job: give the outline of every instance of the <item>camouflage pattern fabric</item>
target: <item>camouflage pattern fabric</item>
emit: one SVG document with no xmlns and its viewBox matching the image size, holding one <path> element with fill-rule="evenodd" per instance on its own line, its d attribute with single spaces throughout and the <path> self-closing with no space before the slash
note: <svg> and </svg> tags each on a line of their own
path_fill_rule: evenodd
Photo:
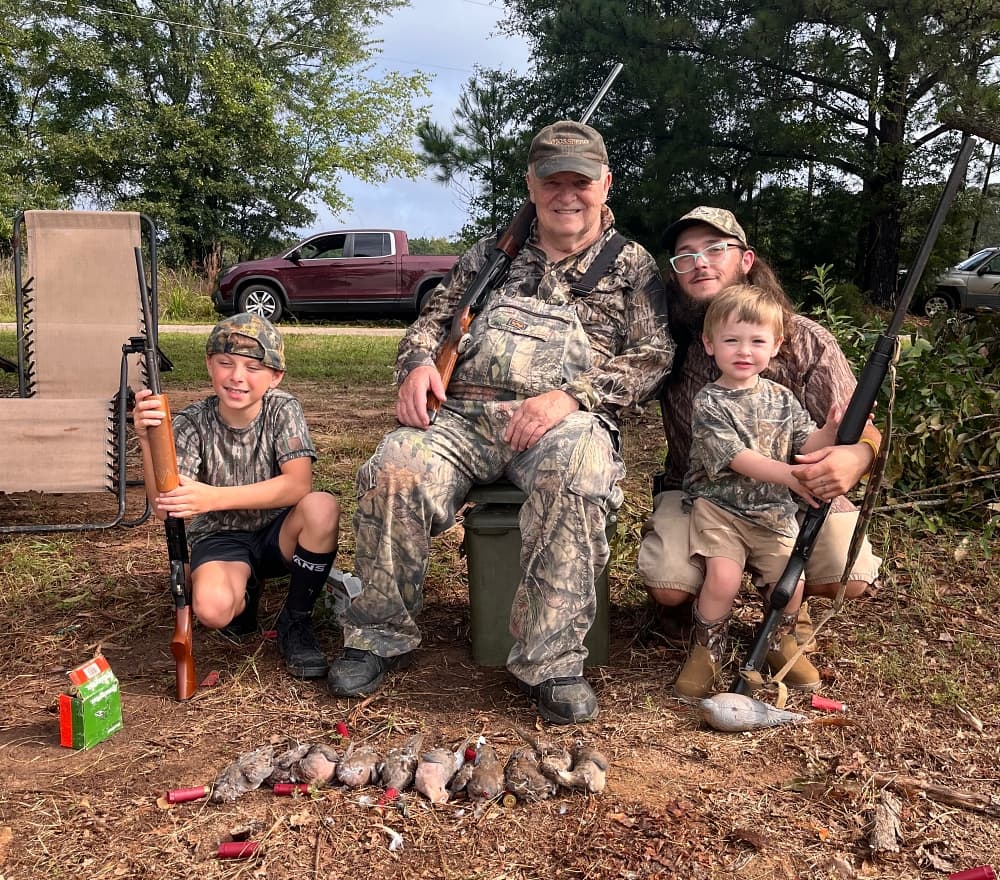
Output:
<svg viewBox="0 0 1000 880">
<path fill-rule="evenodd" d="M 846 407 L 856 385 L 854 373 L 832 334 L 815 322 L 796 314 L 791 320 L 791 331 L 778 353 L 762 376 L 789 389 L 818 425 L 823 425 L 833 402 Z M 718 380 L 720 372 L 713 358 L 706 353 L 699 340 L 688 347 L 681 375 L 665 383 L 659 398 L 667 447 L 664 467 L 664 489 L 680 489 L 689 465 L 693 401 L 698 391 L 707 384 Z M 856 508 L 845 496 L 834 499 L 831 511 L 852 511 Z"/>
<path fill-rule="evenodd" d="M 345 645 L 391 657 L 414 649 L 421 641 L 416 617 L 423 603 L 422 587 L 433 536 L 449 528 L 471 485 L 506 477 L 529 494 L 520 512 L 522 579 L 516 591 L 510 624 L 515 641 L 507 666 L 520 679 L 534 685 L 550 677 L 582 674 L 586 650 L 582 643 L 596 616 L 595 578 L 608 562 L 609 550 L 604 530 L 607 513 L 621 504 L 624 467 L 617 452 L 617 436 L 600 417 L 580 411 L 570 415 L 528 450 L 515 454 L 503 440 L 503 433 L 518 402 L 449 401 L 429 430 L 401 427 L 390 433 L 357 475 L 358 506 L 354 519 L 355 569 L 365 586 L 343 619 Z"/>
<path fill-rule="evenodd" d="M 213 486 L 238 486 L 264 481 L 278 475 L 283 462 L 304 456 L 316 459 L 302 407 L 294 396 L 279 389 L 271 389 L 263 397 L 261 411 L 253 422 L 245 428 L 235 428 L 226 424 L 219 415 L 217 398 L 214 394 L 172 415 L 179 474 Z M 232 530 L 254 531 L 266 525 L 287 508 L 271 509 L 214 511 L 194 517 L 185 526 L 190 543 L 208 534 Z"/>
<path fill-rule="evenodd" d="M 799 451 L 816 425 L 788 388 L 760 377 L 754 388 L 728 389 L 711 382 L 696 395 L 693 406 L 690 466 L 682 484 L 687 499 L 701 497 L 732 513 L 785 536 L 796 536 L 798 529 L 795 518 L 798 506 L 787 487 L 750 478 L 729 469 L 730 462 L 741 452 L 751 450 L 777 461 L 790 462 L 793 454 Z"/>
<path fill-rule="evenodd" d="M 589 296 L 575 297 L 569 287 L 581 279 L 614 232 L 612 214 L 606 205 L 602 210 L 603 235 L 594 245 L 553 265 L 531 237 L 512 262 L 506 279 L 470 325 L 471 346 L 460 356 L 453 378 L 456 383 L 508 389 L 524 396 L 558 388 L 572 395 L 586 410 L 599 412 L 615 419 L 641 409 L 655 394 L 675 348 L 666 328 L 665 288 L 654 260 L 640 245 L 630 241 Z M 432 364 L 436 351 L 449 332 L 458 302 L 496 242 L 493 238 L 481 240 L 460 258 L 400 343 L 395 378 L 400 384 L 414 367 Z M 562 349 L 544 347 L 543 334 L 554 338 L 573 330 Z M 539 303 L 553 308 L 544 326 L 536 311 Z"/>
<path fill-rule="evenodd" d="M 607 512 L 620 505 L 623 470 L 614 420 L 623 412 L 643 406 L 654 394 L 672 357 L 673 345 L 666 330 L 664 288 L 654 261 L 642 247 L 630 241 L 590 295 L 575 298 L 569 286 L 581 278 L 613 233 L 611 212 L 603 208 L 603 235 L 592 247 L 553 264 L 531 238 L 512 263 L 506 279 L 471 325 L 469 344 L 458 361 L 449 398 L 432 427 L 425 431 L 403 427 L 388 435 L 358 475 L 355 570 L 366 586 L 344 619 L 345 645 L 392 657 L 415 648 L 421 639 L 416 617 L 420 609 L 431 536 L 449 528 L 471 485 L 507 477 L 529 494 L 520 514 L 522 575 L 511 610 L 511 631 L 516 641 L 506 664 L 514 675 L 531 685 L 552 677 L 581 675 L 586 652 L 582 642 L 596 614 L 594 582 L 610 555 L 604 530 Z M 494 244 L 493 239 L 481 241 L 466 253 L 442 282 L 400 344 L 396 376 L 399 383 L 417 366 L 429 365 L 448 331 L 459 300 Z M 531 449 L 517 453 L 503 441 L 503 432 L 520 400 L 555 389 L 567 391 L 582 407 L 553 428 Z"/>
</svg>

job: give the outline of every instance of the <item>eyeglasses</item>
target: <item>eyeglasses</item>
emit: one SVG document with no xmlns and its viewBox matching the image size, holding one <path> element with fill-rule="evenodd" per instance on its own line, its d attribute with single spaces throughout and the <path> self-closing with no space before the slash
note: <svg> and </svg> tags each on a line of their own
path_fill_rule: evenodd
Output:
<svg viewBox="0 0 1000 880">
<path fill-rule="evenodd" d="M 698 258 L 702 259 L 709 264 L 720 264 L 725 258 L 729 247 L 737 248 L 742 251 L 748 250 L 743 245 L 732 242 L 720 242 L 711 245 L 698 252 L 680 254 L 670 258 L 669 262 L 673 270 L 678 274 L 686 274 L 696 269 Z"/>
</svg>

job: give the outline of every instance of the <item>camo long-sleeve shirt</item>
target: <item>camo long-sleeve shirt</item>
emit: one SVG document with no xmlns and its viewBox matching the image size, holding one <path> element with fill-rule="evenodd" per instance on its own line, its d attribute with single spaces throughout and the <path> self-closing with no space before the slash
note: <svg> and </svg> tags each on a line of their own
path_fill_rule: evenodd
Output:
<svg viewBox="0 0 1000 880">
<path fill-rule="evenodd" d="M 551 262 L 537 244 L 535 229 L 512 263 L 506 277 L 474 320 L 470 349 L 461 355 L 452 379 L 451 394 L 461 397 L 463 388 L 488 387 L 521 397 L 559 388 L 574 397 L 584 409 L 616 419 L 622 414 L 637 409 L 653 397 L 671 361 L 674 347 L 665 322 L 665 292 L 658 268 L 649 253 L 635 242 L 628 242 L 591 293 L 575 296 L 570 286 L 581 279 L 613 234 L 613 216 L 605 205 L 602 214 L 602 235 L 593 245 L 556 263 Z M 400 384 L 414 368 L 432 364 L 436 351 L 449 332 L 457 304 L 496 243 L 494 238 L 482 239 L 461 257 L 400 342 L 395 379 Z M 564 354 L 545 364 L 545 375 L 539 375 L 539 361 L 522 353 L 564 333 L 568 341 Z M 535 310 L 530 301 L 545 306 Z M 582 342 L 574 341 L 573 330 Z"/>
</svg>

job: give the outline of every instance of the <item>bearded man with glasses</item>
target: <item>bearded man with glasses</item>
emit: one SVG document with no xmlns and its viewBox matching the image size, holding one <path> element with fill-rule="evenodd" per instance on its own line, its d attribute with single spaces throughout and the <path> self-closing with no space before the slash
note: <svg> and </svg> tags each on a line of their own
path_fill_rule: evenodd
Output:
<svg viewBox="0 0 1000 880">
<path fill-rule="evenodd" d="M 704 570 L 690 558 L 688 539 L 689 513 L 682 508 L 681 484 L 690 459 L 692 403 L 698 391 L 721 374 L 702 344 L 702 328 L 706 307 L 719 292 L 732 284 L 749 283 L 768 290 L 782 290 L 768 264 L 749 246 L 745 232 L 729 210 L 700 205 L 667 228 L 662 244 L 671 255 L 666 276 L 669 326 L 677 347 L 670 373 L 661 388 L 660 402 L 667 447 L 664 471 L 654 477 L 654 510 L 644 527 L 637 563 L 654 608 L 653 631 L 670 643 L 687 642 L 690 637 L 691 607 L 704 579 Z M 831 511 L 818 537 L 805 571 L 805 596 L 834 597 L 837 593 L 858 511 L 845 496 L 868 473 L 882 437 L 870 420 L 858 444 L 828 447 L 798 457 L 797 478 L 815 496 L 832 500 Z M 816 322 L 794 314 L 781 349 L 762 375 L 790 389 L 819 426 L 823 424 L 832 404 L 847 405 L 856 384 L 854 373 L 834 337 Z M 856 598 L 875 582 L 881 562 L 865 539 L 846 586 L 846 596 Z M 796 634 L 802 644 L 810 644 L 812 635 L 807 609 L 801 612 Z"/>
</svg>

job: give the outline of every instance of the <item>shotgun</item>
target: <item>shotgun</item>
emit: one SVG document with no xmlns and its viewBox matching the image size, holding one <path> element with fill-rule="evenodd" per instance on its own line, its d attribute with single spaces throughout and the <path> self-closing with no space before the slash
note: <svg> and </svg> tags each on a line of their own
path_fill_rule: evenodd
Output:
<svg viewBox="0 0 1000 880">
<path fill-rule="evenodd" d="M 837 445 L 853 445 L 859 440 L 895 354 L 899 333 L 908 308 L 956 192 L 965 179 L 966 169 L 974 144 L 970 134 L 965 134 L 958 155 L 907 277 L 889 325 L 877 341 L 867 361 L 846 409 L 836 437 Z M 824 502 L 820 506 L 808 508 L 788 562 L 771 595 L 770 606 L 732 689 L 735 693 L 747 695 L 751 689 L 748 677 L 760 671 L 763 666 L 771 639 L 780 622 L 781 616 L 799 581 L 830 508 L 830 502 Z"/>
<path fill-rule="evenodd" d="M 527 240 L 535 214 L 535 204 L 527 198 L 522 204 L 459 301 L 448 335 L 442 343 L 435 358 L 435 365 L 446 390 L 451 379 L 459 357 L 467 346 L 468 332 L 474 318 L 483 307 L 489 295 L 504 279 L 511 263 Z M 617 63 L 579 120 L 582 125 L 587 123 L 623 68 L 623 63 Z M 427 396 L 427 409 L 430 422 L 434 423 L 442 403 L 430 390 Z"/>
<path fill-rule="evenodd" d="M 170 591 L 175 605 L 175 626 L 170 646 L 175 662 L 177 699 L 182 702 L 192 697 L 198 687 L 193 653 L 192 612 L 186 584 L 186 565 L 189 559 L 184 520 L 167 515 L 164 521 L 170 570 Z M 143 349 L 148 389 L 152 391 L 165 415 L 163 423 L 147 432 L 157 490 L 162 493 L 176 488 L 179 483 L 174 436 L 168 400 L 162 392 L 156 334 L 156 319 L 152 312 L 140 247 L 135 247 L 135 256 L 145 328 Z"/>
</svg>

